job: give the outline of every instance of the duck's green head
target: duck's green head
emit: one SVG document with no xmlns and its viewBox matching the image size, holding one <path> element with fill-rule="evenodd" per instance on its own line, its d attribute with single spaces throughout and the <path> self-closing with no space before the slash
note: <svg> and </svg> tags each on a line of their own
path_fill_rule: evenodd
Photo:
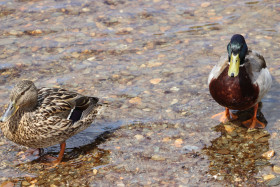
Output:
<svg viewBox="0 0 280 187">
<path fill-rule="evenodd" d="M 243 64 L 245 60 L 245 57 L 248 51 L 248 49 L 247 45 L 243 36 L 239 34 L 234 34 L 236 35 L 233 35 L 230 42 L 227 46 L 228 56 L 230 64 L 228 72 L 228 76 L 232 77 L 236 77 L 239 73 L 239 66 Z"/>
</svg>

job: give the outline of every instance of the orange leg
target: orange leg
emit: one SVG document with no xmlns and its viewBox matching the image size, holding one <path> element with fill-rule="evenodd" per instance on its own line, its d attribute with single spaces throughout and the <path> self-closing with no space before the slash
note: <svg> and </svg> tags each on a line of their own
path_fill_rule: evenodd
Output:
<svg viewBox="0 0 280 187">
<path fill-rule="evenodd" d="M 50 162 L 52 163 L 43 163 L 46 165 L 52 165 L 52 167 L 50 168 L 56 167 L 61 161 L 63 157 L 66 145 L 66 143 L 64 142 L 60 144 L 60 152 L 56 160 L 53 161 Z M 52 160 L 54 159 L 54 157 L 46 155 L 45 158 L 45 159 L 49 160 L 53 159 Z"/>
<path fill-rule="evenodd" d="M 66 145 L 66 143 L 64 142 L 60 144 L 60 152 L 58 157 L 57 160 L 56 160 L 52 162 L 54 165 L 54 166 L 58 165 L 61 161 L 63 157 Z"/>
<path fill-rule="evenodd" d="M 257 117 L 258 105 L 257 103 L 254 107 L 254 116 L 250 119 L 242 122 L 242 124 L 251 129 L 256 128 L 257 124 L 261 125 L 260 129 L 261 128 L 265 128 L 266 125 L 258 120 Z"/>
<path fill-rule="evenodd" d="M 210 118 L 214 119 L 218 118 L 220 122 L 224 123 L 232 119 L 236 119 L 237 117 L 237 116 L 233 114 L 229 111 L 229 107 L 228 109 L 226 106 L 225 111 L 222 112 L 214 115 Z"/>
</svg>

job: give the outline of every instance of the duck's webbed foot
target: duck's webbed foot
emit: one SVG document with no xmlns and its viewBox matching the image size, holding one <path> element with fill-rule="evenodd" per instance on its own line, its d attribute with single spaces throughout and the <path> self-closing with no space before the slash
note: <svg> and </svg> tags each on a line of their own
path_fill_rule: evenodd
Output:
<svg viewBox="0 0 280 187">
<path fill-rule="evenodd" d="M 230 112 L 228 108 L 226 108 L 225 111 L 219 113 L 212 116 L 211 118 L 213 119 L 217 119 L 221 122 L 224 123 L 228 122 L 228 121 L 237 119 L 238 117 L 231 112 Z"/>
</svg>

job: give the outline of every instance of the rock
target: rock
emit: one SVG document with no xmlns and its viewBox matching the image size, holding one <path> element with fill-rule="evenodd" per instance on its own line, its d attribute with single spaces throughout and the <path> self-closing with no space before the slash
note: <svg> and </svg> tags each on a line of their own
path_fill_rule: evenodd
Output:
<svg viewBox="0 0 280 187">
<path fill-rule="evenodd" d="M 269 150 L 271 151 L 268 151 L 262 154 L 262 158 L 263 157 L 269 160 L 270 159 L 274 156 L 275 152 L 274 150 Z"/>
<path fill-rule="evenodd" d="M 182 148 L 181 153 L 185 154 L 197 151 L 198 149 L 199 151 L 199 147 L 191 145 L 187 145 L 183 147 Z"/>
<path fill-rule="evenodd" d="M 131 99 L 130 98 L 129 103 L 134 104 L 140 104 L 141 102 L 141 98 L 139 97 L 135 97 Z"/>
<path fill-rule="evenodd" d="M 235 129 L 230 125 L 224 125 L 225 130 L 229 133 L 233 133 L 231 132 Z"/>
<path fill-rule="evenodd" d="M 24 186 L 29 186 L 30 184 L 30 183 L 26 181 L 22 181 L 21 185 Z"/>
<path fill-rule="evenodd" d="M 160 83 L 162 79 L 158 78 L 154 78 L 156 79 L 152 79 L 151 78 L 150 83 L 155 84 L 156 84 Z"/>
<path fill-rule="evenodd" d="M 149 62 L 147 66 L 148 67 L 157 67 L 162 65 L 164 63 L 160 62 Z"/>
<path fill-rule="evenodd" d="M 96 175 L 98 171 L 97 169 L 93 169 L 93 175 Z"/>
<path fill-rule="evenodd" d="M 280 174 L 280 167 L 276 165 L 273 166 L 273 171 L 276 173 Z"/>
<path fill-rule="evenodd" d="M 173 99 L 171 103 L 171 105 L 178 103 L 178 99 Z"/>
<path fill-rule="evenodd" d="M 154 155 L 150 158 L 153 160 L 157 161 L 161 161 L 165 160 L 165 158 L 159 155 Z"/>
<path fill-rule="evenodd" d="M 169 90 L 176 92 L 180 90 L 180 89 L 176 87 L 173 87 Z"/>
<path fill-rule="evenodd" d="M 270 174 L 268 175 L 264 175 L 263 178 L 265 181 L 270 180 L 276 177 L 274 176 L 276 175 Z"/>
<path fill-rule="evenodd" d="M 145 136 L 138 134 L 134 136 L 137 140 L 141 140 L 145 138 L 143 137 Z"/>
<path fill-rule="evenodd" d="M 166 138 L 163 138 L 162 142 L 163 141 L 164 142 L 168 142 L 172 140 L 168 137 L 164 137 Z"/>
<path fill-rule="evenodd" d="M 175 147 L 181 147 L 183 142 L 183 140 L 181 139 L 176 139 L 174 143 Z"/>
<path fill-rule="evenodd" d="M 210 6 L 211 3 L 209 2 L 205 2 L 201 4 L 201 7 L 205 8 Z"/>
</svg>

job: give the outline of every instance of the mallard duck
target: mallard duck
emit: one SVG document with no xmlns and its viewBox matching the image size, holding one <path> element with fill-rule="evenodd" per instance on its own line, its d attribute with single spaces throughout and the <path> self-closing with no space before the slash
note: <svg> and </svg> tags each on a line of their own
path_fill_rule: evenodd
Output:
<svg viewBox="0 0 280 187">
<path fill-rule="evenodd" d="M 98 102 L 98 98 L 94 97 L 89 97 L 73 92 L 58 88 L 45 88 L 37 89 L 33 82 L 28 80 L 23 80 L 16 84 L 12 90 L 10 96 L 10 102 L 6 111 L 1 119 L 0 126 L 5 137 L 18 144 L 32 148 L 45 148 L 56 144 L 60 144 L 60 153 L 56 160 L 52 162 L 55 165 L 61 162 L 65 149 L 66 144 L 65 141 L 69 138 L 90 126 L 96 116 L 101 105 Z"/>
<path fill-rule="evenodd" d="M 258 53 L 248 49 L 247 45 L 243 36 L 239 34 L 232 35 L 232 37 L 227 47 L 228 54 L 220 59 L 219 63 L 215 65 L 210 74 L 208 80 L 209 89 L 211 94 L 215 101 L 226 108 L 221 119 L 222 122 L 230 120 L 232 115 L 229 111 L 229 109 L 238 110 L 245 110 L 254 107 L 254 114 L 252 118 L 241 123 L 250 128 L 256 128 L 257 125 L 264 129 L 265 124 L 259 121 L 257 117 L 258 104 L 271 87 L 272 79 L 263 56 Z"/>
</svg>

